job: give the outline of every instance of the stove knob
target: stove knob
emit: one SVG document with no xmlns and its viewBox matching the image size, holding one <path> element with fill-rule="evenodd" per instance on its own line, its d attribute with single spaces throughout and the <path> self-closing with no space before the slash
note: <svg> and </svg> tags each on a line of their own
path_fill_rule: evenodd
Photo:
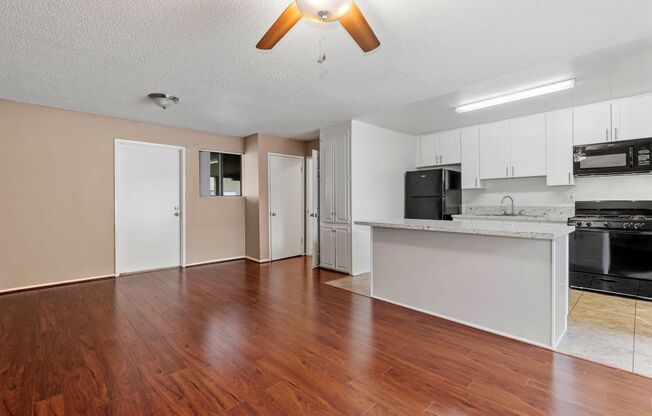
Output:
<svg viewBox="0 0 652 416">
<path fill-rule="evenodd" d="M 603 226 L 606 228 L 609 228 L 611 225 L 611 223 L 609 222 L 604 222 Z"/>
<path fill-rule="evenodd" d="M 591 227 L 592 225 L 592 223 L 591 222 L 587 222 L 586 225 L 586 227 Z"/>
<path fill-rule="evenodd" d="M 631 223 L 623 223 L 622 228 L 625 229 L 630 229 L 632 225 Z"/>
<path fill-rule="evenodd" d="M 579 221 L 576 223 L 577 227 L 580 227 L 584 224 L 580 221 Z"/>
<path fill-rule="evenodd" d="M 633 226 L 634 229 L 638 229 L 642 228 L 643 224 L 639 223 L 634 223 Z"/>
</svg>

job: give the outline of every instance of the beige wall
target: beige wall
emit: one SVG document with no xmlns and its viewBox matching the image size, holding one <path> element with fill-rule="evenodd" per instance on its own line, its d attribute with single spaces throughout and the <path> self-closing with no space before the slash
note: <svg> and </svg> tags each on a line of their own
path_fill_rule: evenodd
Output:
<svg viewBox="0 0 652 416">
<path fill-rule="evenodd" d="M 318 148 L 318 141 L 302 141 L 260 134 L 256 134 L 245 139 L 246 152 L 245 156 L 246 172 L 251 176 L 245 182 L 247 238 L 246 245 L 246 255 L 257 260 L 265 261 L 270 259 L 269 248 L 269 219 L 268 196 L 268 154 L 273 153 L 300 156 L 309 155 L 312 148 Z M 250 174 L 257 168 L 257 181 Z"/>
<path fill-rule="evenodd" d="M 259 171 L 258 148 L 258 135 L 256 134 L 245 138 L 245 153 L 243 163 L 243 168 L 245 172 L 243 188 L 243 194 L 245 198 L 245 223 L 246 227 L 245 236 L 245 253 L 247 257 L 258 260 L 260 259 L 259 208 Z"/>
<path fill-rule="evenodd" d="M 193 263 L 240 256 L 245 254 L 245 199 L 241 197 L 199 198 L 198 153 L 199 148 L 236 152 L 244 152 L 244 139 L 134 122 L 0 100 L 0 187 L 2 194 L 0 211 L 0 290 L 98 276 L 114 274 L 114 216 L 113 169 L 114 139 L 118 138 L 177 145 L 186 147 L 186 190 L 187 262 Z"/>
</svg>

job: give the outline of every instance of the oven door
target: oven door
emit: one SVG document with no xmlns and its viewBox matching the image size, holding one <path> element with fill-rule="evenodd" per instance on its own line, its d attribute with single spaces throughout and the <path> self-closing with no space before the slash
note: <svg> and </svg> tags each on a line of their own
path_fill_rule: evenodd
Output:
<svg viewBox="0 0 652 416">
<path fill-rule="evenodd" d="M 630 145 L 624 146 L 617 143 L 604 144 L 583 146 L 576 146 L 574 149 L 574 176 L 625 173 L 634 171 L 634 148 Z"/>
<path fill-rule="evenodd" d="M 577 230 L 570 235 L 569 242 L 569 267 L 571 272 L 605 275 L 648 280 L 652 281 L 652 232 L 609 230 Z"/>
</svg>

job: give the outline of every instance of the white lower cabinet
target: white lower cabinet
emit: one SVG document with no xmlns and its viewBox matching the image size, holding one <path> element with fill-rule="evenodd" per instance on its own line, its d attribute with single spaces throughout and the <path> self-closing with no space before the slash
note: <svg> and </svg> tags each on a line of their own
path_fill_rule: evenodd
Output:
<svg viewBox="0 0 652 416">
<path fill-rule="evenodd" d="M 321 267 L 332 269 L 346 273 L 350 273 L 351 269 L 351 233 L 348 227 L 343 227 L 335 225 L 323 224 L 320 228 L 321 233 L 320 236 L 321 251 L 320 253 Z"/>
<path fill-rule="evenodd" d="M 344 228 L 335 228 L 334 232 L 335 238 L 335 269 L 342 272 L 348 273 L 351 269 L 351 249 L 350 245 L 351 241 L 351 234 L 349 230 Z"/>
<path fill-rule="evenodd" d="M 333 227 L 325 226 L 320 226 L 320 258 L 321 266 L 324 267 L 334 269 L 336 264 L 336 246 L 335 231 Z"/>
</svg>

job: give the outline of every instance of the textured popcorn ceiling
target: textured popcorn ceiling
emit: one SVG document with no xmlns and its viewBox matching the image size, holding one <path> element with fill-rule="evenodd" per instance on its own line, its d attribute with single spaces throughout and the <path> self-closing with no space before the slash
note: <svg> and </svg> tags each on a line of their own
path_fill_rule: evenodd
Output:
<svg viewBox="0 0 652 416">
<path fill-rule="evenodd" d="M 305 138 L 321 126 L 453 92 L 478 82 L 652 35 L 652 0 L 356 0 L 382 42 L 382 48 L 366 57 L 337 23 L 325 27 L 303 20 L 270 52 L 257 51 L 254 45 L 290 0 L 1 0 L 0 5 L 0 98 L 225 134 L 244 136 L 256 132 Z M 150 92 L 166 92 L 180 96 L 182 103 L 164 112 L 143 98 Z M 327 61 L 323 67 L 316 63 L 319 39 L 325 32 Z"/>
</svg>

